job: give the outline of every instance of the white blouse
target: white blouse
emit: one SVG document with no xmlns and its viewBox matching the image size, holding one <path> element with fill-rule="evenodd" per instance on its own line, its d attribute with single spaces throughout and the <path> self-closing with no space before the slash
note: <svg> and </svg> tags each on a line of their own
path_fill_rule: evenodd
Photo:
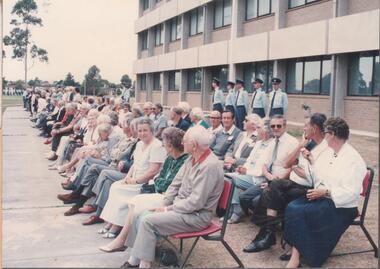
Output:
<svg viewBox="0 0 380 269">
<path fill-rule="evenodd" d="M 349 144 L 345 143 L 337 154 L 332 151 L 334 150 L 324 151 L 312 167 L 312 173 L 316 183 L 316 188 L 327 188 L 331 193 L 331 198 L 334 202 L 337 208 L 350 208 L 357 207 L 358 205 L 363 180 L 367 172 L 366 164 L 358 152 Z"/>
</svg>

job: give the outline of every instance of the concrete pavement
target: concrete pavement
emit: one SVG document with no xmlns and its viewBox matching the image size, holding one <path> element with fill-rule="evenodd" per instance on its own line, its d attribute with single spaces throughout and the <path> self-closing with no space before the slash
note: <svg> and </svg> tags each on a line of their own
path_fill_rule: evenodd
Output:
<svg viewBox="0 0 380 269">
<path fill-rule="evenodd" d="M 104 239 L 96 233 L 103 225 L 84 226 L 80 223 L 89 216 L 81 214 L 69 217 L 63 215 L 68 206 L 64 205 L 56 198 L 56 194 L 65 192 L 60 187 L 61 178 L 56 171 L 47 170 L 49 162 L 45 157 L 45 153 L 49 150 L 49 146 L 42 144 L 43 140 L 37 136 L 39 130 L 30 127 L 31 123 L 26 112 L 20 107 L 9 107 L 3 115 L 3 198 L 2 202 L 3 216 L 3 267 L 120 267 L 127 258 L 127 252 L 107 254 L 98 250 L 98 246 L 108 243 L 110 239 Z"/>
</svg>

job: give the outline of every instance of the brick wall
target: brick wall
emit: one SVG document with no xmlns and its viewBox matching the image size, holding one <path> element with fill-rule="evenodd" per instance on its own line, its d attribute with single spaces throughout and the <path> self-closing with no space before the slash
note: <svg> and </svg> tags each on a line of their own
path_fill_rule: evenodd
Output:
<svg viewBox="0 0 380 269">
<path fill-rule="evenodd" d="M 170 42 L 169 45 L 169 52 L 171 52 L 176 51 L 181 49 L 181 40 L 176 40 L 178 41 Z"/>
<path fill-rule="evenodd" d="M 155 103 L 161 103 L 161 91 L 153 91 L 152 94 L 152 102 Z"/>
<path fill-rule="evenodd" d="M 243 23 L 243 36 L 257 34 L 274 30 L 274 15 L 270 15 L 265 17 L 251 20 Z"/>
<path fill-rule="evenodd" d="M 192 107 L 201 107 L 201 93 L 199 92 L 186 92 L 186 100 L 190 105 Z"/>
<path fill-rule="evenodd" d="M 158 46 L 154 47 L 154 55 L 158 55 L 163 54 L 163 46 L 161 45 L 162 46 Z"/>
<path fill-rule="evenodd" d="M 170 106 L 175 106 L 179 101 L 179 91 L 169 91 L 167 97 L 167 105 Z"/>
<path fill-rule="evenodd" d="M 313 112 L 324 113 L 328 118 L 331 114 L 331 110 L 329 108 L 329 96 L 323 96 L 301 95 L 288 95 L 288 109 L 287 118 L 289 121 L 293 121 L 302 123 L 304 121 L 304 117 L 303 110 L 301 106 L 303 104 L 310 106 Z"/>
<path fill-rule="evenodd" d="M 317 2 L 316 3 L 288 10 L 286 13 L 286 27 L 298 25 L 329 19 L 333 17 L 333 2 L 331 0 L 327 1 Z"/>
<path fill-rule="evenodd" d="M 203 45 L 203 35 L 201 34 L 197 34 L 199 35 L 192 36 L 188 38 L 188 45 L 187 47 L 189 48 L 201 46 Z"/>
<path fill-rule="evenodd" d="M 346 97 L 344 100 L 344 117 L 347 122 L 352 129 L 362 130 L 367 131 L 379 133 L 379 99 L 375 97 Z"/>
<path fill-rule="evenodd" d="M 378 0 L 347 0 L 348 2 L 348 14 L 352 14 L 362 12 L 368 11 L 380 8 L 380 1 Z"/>
<path fill-rule="evenodd" d="M 231 28 L 230 26 L 228 27 L 224 27 L 220 29 L 217 29 L 212 32 L 212 37 L 211 41 L 212 43 L 226 40 L 230 39 Z"/>
<path fill-rule="evenodd" d="M 137 101 L 141 102 L 145 102 L 146 101 L 147 93 L 146 91 L 140 91 L 140 99 Z"/>
</svg>

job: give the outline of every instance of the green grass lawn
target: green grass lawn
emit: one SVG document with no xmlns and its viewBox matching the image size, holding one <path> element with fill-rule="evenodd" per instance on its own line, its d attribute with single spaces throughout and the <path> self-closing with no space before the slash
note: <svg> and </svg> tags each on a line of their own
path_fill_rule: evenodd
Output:
<svg viewBox="0 0 380 269">
<path fill-rule="evenodd" d="M 11 96 L 3 95 L 2 98 L 2 113 L 4 113 L 4 112 L 7 107 L 16 106 L 23 106 L 23 101 L 22 96 Z"/>
</svg>

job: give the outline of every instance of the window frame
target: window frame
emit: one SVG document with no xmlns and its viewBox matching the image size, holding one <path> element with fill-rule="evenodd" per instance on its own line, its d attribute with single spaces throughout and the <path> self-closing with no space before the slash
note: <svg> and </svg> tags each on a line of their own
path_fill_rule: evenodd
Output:
<svg viewBox="0 0 380 269">
<path fill-rule="evenodd" d="M 145 12 L 148 8 L 149 10 L 149 0 L 141 0 L 142 4 L 142 12 Z"/>
<path fill-rule="evenodd" d="M 379 94 L 374 94 L 375 82 L 374 84 L 375 73 L 376 57 L 380 55 L 379 50 L 374 50 L 376 51 L 366 51 L 354 53 L 351 53 L 347 56 L 349 57 L 348 62 L 347 79 L 346 96 L 351 97 L 379 97 Z M 364 53 L 369 53 L 372 58 L 372 75 L 371 79 L 372 83 L 371 91 L 371 95 L 355 94 L 350 94 L 350 82 L 351 70 L 350 66 L 351 62 L 351 57 L 355 55 L 359 55 L 359 56 Z M 380 79 L 380 74 L 379 77 Z"/>
<path fill-rule="evenodd" d="M 242 67 L 243 75 L 243 79 L 246 83 L 247 85 L 247 80 L 246 75 L 245 68 L 249 66 L 250 65 L 254 65 L 254 70 L 255 76 L 256 76 L 258 68 L 258 64 L 265 64 L 266 66 L 266 81 L 264 81 L 264 89 L 263 89 L 266 93 L 270 92 L 271 89 L 270 84 L 271 77 L 269 75 L 270 68 L 272 67 L 272 77 L 273 79 L 273 75 L 274 61 L 259 61 L 257 62 L 252 62 L 244 63 Z M 253 90 L 251 89 L 248 88 L 250 87 L 245 87 L 248 93 L 253 93 Z M 251 84 L 253 84 L 249 80 L 250 86 L 252 88 Z M 252 78 L 253 77 L 249 78 L 252 79 Z"/>
<path fill-rule="evenodd" d="M 193 69 L 188 69 L 187 72 L 187 86 L 186 91 L 191 92 L 201 92 L 202 90 L 202 69 L 200 68 L 197 68 Z M 194 80 L 196 77 L 196 73 L 200 72 L 200 82 L 199 89 L 194 87 L 195 88 L 190 88 L 190 72 L 194 72 Z M 195 85 L 195 80 L 193 84 Z"/>
<path fill-rule="evenodd" d="M 180 87 L 180 85 L 178 85 L 178 90 L 176 87 L 176 75 L 177 73 L 180 74 L 180 71 L 169 71 L 169 76 L 168 74 L 169 79 L 168 77 L 169 82 L 168 85 L 169 83 L 168 91 L 173 92 L 178 92 Z M 170 84 L 174 84 L 174 88 L 171 88 L 172 85 Z M 171 73 L 174 76 L 172 77 L 171 78 Z M 173 83 L 171 83 L 172 81 L 173 79 Z M 180 84 L 180 81 L 179 82 Z"/>
<path fill-rule="evenodd" d="M 200 12 L 202 12 L 202 20 L 204 24 L 204 11 L 203 6 L 202 6 L 194 9 L 189 12 L 189 37 L 195 36 L 204 32 L 204 26 L 203 29 L 201 31 L 199 30 L 200 26 L 199 24 Z M 192 14 L 195 10 L 195 18 L 196 24 L 195 34 L 192 34 Z"/>
<path fill-rule="evenodd" d="M 153 73 L 153 87 L 152 91 L 162 91 L 162 82 L 161 80 L 162 76 L 162 72 L 155 72 L 157 73 Z M 157 84 L 156 82 L 157 80 L 157 76 L 158 78 L 158 87 L 159 85 L 158 89 L 156 88 Z"/>
<path fill-rule="evenodd" d="M 179 34 L 178 28 L 180 17 L 181 16 L 177 16 L 177 17 L 171 19 L 170 22 L 170 42 L 175 42 L 181 39 L 181 33 Z M 175 21 L 175 39 L 171 38 L 173 37 L 173 24 Z M 182 20 L 181 23 L 182 24 Z M 180 26 L 182 27 L 182 25 Z M 182 28 L 180 29 L 182 30 Z"/>
<path fill-rule="evenodd" d="M 143 51 L 148 49 L 148 31 L 146 30 L 144 31 L 142 31 L 141 34 L 141 50 Z"/>
<path fill-rule="evenodd" d="M 147 75 L 146 73 L 144 74 L 140 74 L 140 91 L 147 91 L 146 87 L 147 83 Z M 144 88 L 143 85 L 143 80 L 144 82 Z"/>
<path fill-rule="evenodd" d="M 313 95 L 330 96 L 331 94 L 331 77 L 330 79 L 330 88 L 328 93 L 322 93 L 323 63 L 325 61 L 332 61 L 332 60 L 331 56 L 325 55 L 322 56 L 306 57 L 295 58 L 287 60 L 286 67 L 286 93 L 292 95 Z M 319 86 L 318 93 L 305 93 L 304 84 L 305 86 L 305 62 L 312 61 L 317 58 L 320 63 L 319 72 Z M 302 84 L 301 91 L 296 93 L 292 92 L 289 92 L 288 83 L 289 83 L 288 76 L 289 69 L 289 65 L 291 61 L 295 61 L 295 63 L 300 62 L 302 63 Z M 330 70 L 330 76 L 331 76 L 332 70 Z"/>
<path fill-rule="evenodd" d="M 249 0 L 245 0 L 245 21 L 248 21 L 262 17 L 264 17 L 270 15 L 274 13 L 272 9 L 273 5 L 273 0 L 269 0 L 270 2 L 269 11 L 270 9 L 269 13 L 261 15 L 259 15 L 259 10 L 260 2 L 263 1 L 269 1 L 267 0 L 255 0 L 253 1 L 257 1 L 257 7 L 256 14 L 258 14 L 254 17 L 248 18 L 248 1 L 251 1 Z"/>
<path fill-rule="evenodd" d="M 231 5 L 231 17 L 232 15 L 232 0 L 218 0 L 218 1 L 223 3 L 222 6 L 222 22 L 221 26 L 217 27 L 216 26 L 216 4 L 217 2 L 214 3 L 214 7 L 213 27 L 214 30 L 229 26 L 233 23 L 225 24 L 225 15 L 224 17 L 225 3 L 226 1 L 230 1 Z"/>
<path fill-rule="evenodd" d="M 163 44 L 163 37 L 162 39 L 163 31 L 163 25 L 161 24 L 159 24 L 155 26 L 154 29 L 155 41 L 155 45 L 156 47 L 164 45 Z M 159 43 L 157 43 L 157 34 L 159 28 L 160 37 L 159 35 Z"/>
<path fill-rule="evenodd" d="M 304 3 L 303 4 L 292 7 L 291 6 L 291 0 L 288 0 L 288 8 L 289 10 L 294 9 L 300 7 L 306 6 L 317 2 L 319 2 L 322 0 L 303 0 Z"/>
</svg>

